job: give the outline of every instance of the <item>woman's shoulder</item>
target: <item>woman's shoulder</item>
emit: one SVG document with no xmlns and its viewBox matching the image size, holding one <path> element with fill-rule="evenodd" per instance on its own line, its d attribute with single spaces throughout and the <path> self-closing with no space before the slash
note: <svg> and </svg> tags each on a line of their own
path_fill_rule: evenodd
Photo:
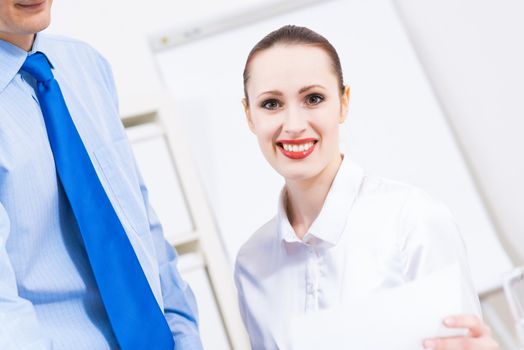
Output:
<svg viewBox="0 0 524 350">
<path fill-rule="evenodd" d="M 260 259 L 264 259 L 268 258 L 268 254 L 272 251 L 275 245 L 278 241 L 277 222 L 277 218 L 275 216 L 255 231 L 241 247 L 237 253 L 236 262 L 237 267 L 247 266 L 252 263 L 256 263 Z"/>
<path fill-rule="evenodd" d="M 364 187 L 364 193 L 363 198 L 376 196 L 381 199 L 374 202 L 380 202 L 389 213 L 396 218 L 398 237 L 401 241 L 414 240 L 424 242 L 431 242 L 437 240 L 442 240 L 443 242 L 460 241 L 462 240 L 458 226 L 455 218 L 448 207 L 437 195 L 433 194 L 422 188 L 386 178 L 375 176 L 370 176 L 367 183 Z M 374 208 L 379 208 L 381 204 L 376 204 Z"/>
<path fill-rule="evenodd" d="M 362 192 L 367 195 L 390 195 L 405 196 L 414 191 L 419 191 L 420 189 L 415 186 L 399 181 L 385 177 L 366 171 L 365 174 L 362 185 Z"/>
<path fill-rule="evenodd" d="M 384 202 L 390 202 L 395 205 L 400 205 L 409 210 L 420 210 L 424 211 L 429 209 L 438 211 L 445 210 L 446 206 L 438 199 L 422 188 L 403 182 L 372 174 L 367 173 L 364 179 L 360 193 L 361 199 L 377 199 Z"/>
<path fill-rule="evenodd" d="M 240 257 L 256 255 L 260 252 L 266 251 L 274 244 L 277 239 L 277 219 L 278 218 L 274 217 L 268 221 L 255 231 L 241 247 L 237 255 L 237 259 Z"/>
<path fill-rule="evenodd" d="M 359 208 L 366 212 L 371 212 L 378 216 L 378 213 L 397 222 L 399 230 L 410 232 L 414 226 L 443 222 L 454 225 L 455 220 L 451 212 L 441 199 L 422 188 L 394 180 L 374 175 L 367 174 L 364 179 L 362 185 L 358 198 Z"/>
<path fill-rule="evenodd" d="M 451 261 L 458 261 L 462 264 L 466 264 L 465 245 L 456 220 L 446 204 L 438 197 L 438 193 L 433 193 L 421 188 L 396 181 L 376 176 L 370 176 L 363 185 L 362 194 L 364 212 L 369 214 L 370 219 L 365 224 L 376 225 L 381 229 L 385 227 L 390 228 L 384 232 L 392 233 L 381 237 L 383 242 L 391 243 L 394 250 L 398 252 L 403 268 L 403 272 L 411 280 L 428 269 L 443 265 Z M 382 220 L 376 220 L 378 216 Z"/>
</svg>

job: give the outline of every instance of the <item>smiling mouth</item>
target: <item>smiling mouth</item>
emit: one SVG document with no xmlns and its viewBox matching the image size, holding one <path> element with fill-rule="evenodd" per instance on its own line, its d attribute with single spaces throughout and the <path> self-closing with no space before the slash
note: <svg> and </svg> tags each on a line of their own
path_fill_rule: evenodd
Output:
<svg viewBox="0 0 524 350">
<path fill-rule="evenodd" d="M 318 141 L 317 139 L 303 139 L 301 140 L 280 140 L 276 142 L 277 146 L 285 156 L 291 159 L 303 159 L 309 156 L 313 152 Z"/>
</svg>

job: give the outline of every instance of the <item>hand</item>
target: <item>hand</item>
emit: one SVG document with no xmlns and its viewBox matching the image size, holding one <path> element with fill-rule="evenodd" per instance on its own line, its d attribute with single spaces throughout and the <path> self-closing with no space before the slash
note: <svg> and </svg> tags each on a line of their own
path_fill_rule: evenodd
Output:
<svg viewBox="0 0 524 350">
<path fill-rule="evenodd" d="M 468 335 L 464 336 L 443 338 L 426 339 L 423 343 L 425 349 L 442 350 L 500 350 L 498 343 L 492 338 L 490 328 L 476 316 L 468 315 L 456 315 L 445 319 L 443 323 L 447 328 L 464 328 L 468 329 Z"/>
</svg>

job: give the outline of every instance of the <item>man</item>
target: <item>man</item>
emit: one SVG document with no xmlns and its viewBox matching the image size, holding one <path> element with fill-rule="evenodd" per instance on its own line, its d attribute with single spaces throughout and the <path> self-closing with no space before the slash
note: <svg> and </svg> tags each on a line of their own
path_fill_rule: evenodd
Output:
<svg viewBox="0 0 524 350">
<path fill-rule="evenodd" d="M 87 45 L 73 40 L 38 34 L 49 25 L 52 0 L 0 0 L 0 320 L 0 349 L 202 349 L 197 324 L 197 311 L 193 294 L 176 269 L 176 254 L 163 238 L 161 227 L 148 202 L 147 192 L 138 172 L 119 117 L 116 94 L 109 65 L 99 54 Z"/>
</svg>

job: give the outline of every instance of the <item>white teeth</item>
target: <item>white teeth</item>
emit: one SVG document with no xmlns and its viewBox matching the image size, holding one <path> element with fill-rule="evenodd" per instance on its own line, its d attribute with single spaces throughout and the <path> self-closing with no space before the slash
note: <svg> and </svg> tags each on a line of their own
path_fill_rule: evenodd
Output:
<svg viewBox="0 0 524 350">
<path fill-rule="evenodd" d="M 292 152 L 301 152 L 308 151 L 314 144 L 314 142 L 309 142 L 302 144 L 298 145 L 294 144 L 287 144 L 283 143 L 282 146 L 283 147 L 285 151 Z"/>
</svg>

